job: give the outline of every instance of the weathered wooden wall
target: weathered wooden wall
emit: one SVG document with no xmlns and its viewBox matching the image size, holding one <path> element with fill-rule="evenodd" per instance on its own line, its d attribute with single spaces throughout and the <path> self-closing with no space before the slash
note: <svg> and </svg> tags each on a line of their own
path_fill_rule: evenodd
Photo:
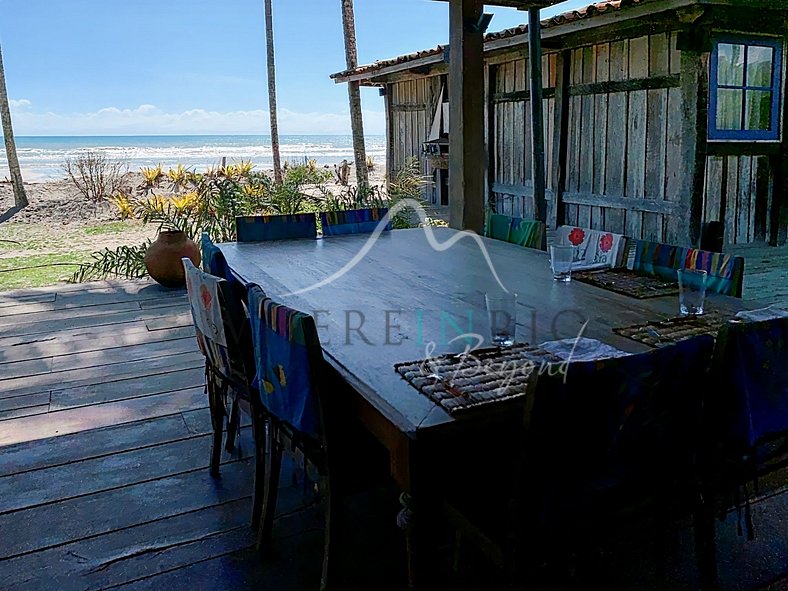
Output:
<svg viewBox="0 0 788 591">
<path fill-rule="evenodd" d="M 562 199 L 565 205 L 565 222 L 625 234 L 637 238 L 672 242 L 679 233 L 679 225 L 685 221 L 680 203 L 679 170 L 683 164 L 677 160 L 681 131 L 681 96 L 679 86 L 680 54 L 675 48 L 676 34 L 661 33 L 575 49 L 571 51 L 566 175 L 566 184 Z"/>
<path fill-rule="evenodd" d="M 407 162 L 408 158 L 419 158 L 424 176 L 432 177 L 433 171 L 430 163 L 422 154 L 422 145 L 428 138 L 443 80 L 442 76 L 431 76 L 391 83 L 387 87 L 389 108 L 388 135 L 388 170 L 389 178 L 394 178 Z M 433 188 L 426 185 L 424 195 L 426 199 L 431 200 Z"/>
<path fill-rule="evenodd" d="M 703 222 L 720 221 L 724 224 L 724 243 L 729 244 L 739 244 L 770 239 L 769 224 L 773 199 L 773 169 L 769 156 L 730 155 L 728 156 L 709 156 L 706 160 L 706 178 L 704 193 Z"/>
<path fill-rule="evenodd" d="M 524 57 L 491 66 L 489 79 L 490 83 L 489 127 L 491 134 L 489 143 L 490 165 L 489 177 L 490 185 L 490 200 L 497 212 L 528 218 L 534 217 L 532 162 L 531 157 L 530 102 L 528 88 L 528 59 Z M 542 61 L 543 86 L 545 90 L 543 105 L 544 112 L 546 184 L 548 191 L 548 201 L 552 201 L 553 193 L 548 188 L 552 186 L 555 92 L 558 59 L 556 54 L 545 54 Z"/>
</svg>

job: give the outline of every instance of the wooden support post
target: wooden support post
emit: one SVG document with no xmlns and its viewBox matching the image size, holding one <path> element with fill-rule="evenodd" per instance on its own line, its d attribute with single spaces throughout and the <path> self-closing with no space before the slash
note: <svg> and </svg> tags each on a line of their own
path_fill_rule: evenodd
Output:
<svg viewBox="0 0 788 591">
<path fill-rule="evenodd" d="M 706 162 L 707 120 L 708 109 L 707 102 L 709 81 L 708 64 L 709 53 L 685 50 L 681 54 L 681 65 L 680 84 L 682 99 L 681 161 L 683 164 L 682 201 L 689 211 L 689 216 L 677 233 L 681 245 L 698 246 L 701 234 L 701 221 L 703 213 L 704 183 Z"/>
<path fill-rule="evenodd" d="M 534 209 L 536 219 L 546 223 L 547 217 L 545 195 L 545 172 L 544 139 L 542 60 L 540 10 L 531 6 L 528 10 L 529 18 L 528 22 L 530 85 L 530 113 L 531 121 L 532 169 Z"/>
<path fill-rule="evenodd" d="M 567 146 L 567 127 L 569 108 L 569 100 L 568 89 L 570 81 L 569 70 L 571 55 L 569 51 L 564 51 L 558 54 L 556 63 L 557 73 L 556 77 L 552 148 L 551 177 L 552 181 L 551 186 L 554 197 L 554 201 L 549 209 L 548 225 L 553 228 L 564 223 L 565 217 L 562 196 L 565 189 Z"/>
<path fill-rule="evenodd" d="M 484 215 L 486 157 L 484 131 L 484 76 L 483 33 L 479 25 L 483 12 L 483 0 L 450 0 L 450 9 L 449 120 L 449 186 L 450 226 L 457 229 L 468 229 L 481 233 L 483 229 Z"/>
</svg>

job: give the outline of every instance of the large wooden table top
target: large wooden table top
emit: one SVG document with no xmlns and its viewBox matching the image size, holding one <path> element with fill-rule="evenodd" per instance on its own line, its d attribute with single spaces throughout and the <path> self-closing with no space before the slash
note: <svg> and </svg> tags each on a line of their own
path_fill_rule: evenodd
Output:
<svg viewBox="0 0 788 591">
<path fill-rule="evenodd" d="M 394 370 L 395 363 L 425 358 L 429 341 L 435 343 L 433 354 L 463 351 L 466 340 L 447 341 L 470 328 L 490 339 L 484 293 L 502 291 L 478 244 L 466 235 L 445 251 L 433 250 L 423 229 L 387 231 L 372 242 L 367 234 L 328 237 L 323 239 L 249 243 L 227 243 L 219 245 L 233 271 L 244 281 L 258 283 L 269 296 L 290 306 L 315 315 L 326 359 L 367 402 L 409 438 L 467 420 L 464 416 L 456 420 L 403 380 Z M 678 315 L 678 296 L 639 300 L 575 281 L 565 284 L 553 281 L 547 253 L 485 238 L 483 242 L 503 286 L 518 294 L 517 340 L 537 344 L 551 339 L 576 337 L 587 320 L 583 334 L 630 352 L 644 351 L 647 347 L 613 333 L 611 328 Z M 707 297 L 707 310 L 736 311 L 744 307 L 740 299 L 720 296 Z M 447 228 L 433 228 L 438 244 L 453 238 L 458 232 Z M 336 273 L 336 277 L 314 289 L 299 292 L 326 280 Z"/>
</svg>

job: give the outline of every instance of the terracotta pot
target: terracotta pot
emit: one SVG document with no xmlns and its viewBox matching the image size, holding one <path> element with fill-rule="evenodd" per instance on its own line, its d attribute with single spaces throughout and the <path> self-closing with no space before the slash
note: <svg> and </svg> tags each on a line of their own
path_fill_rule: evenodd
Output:
<svg viewBox="0 0 788 591">
<path fill-rule="evenodd" d="M 144 260 L 149 275 L 156 281 L 166 287 L 181 287 L 185 285 L 185 277 L 181 258 L 188 257 L 196 267 L 200 265 L 201 257 L 199 248 L 195 242 L 188 238 L 184 232 L 177 230 L 163 230 L 147 250 Z"/>
</svg>

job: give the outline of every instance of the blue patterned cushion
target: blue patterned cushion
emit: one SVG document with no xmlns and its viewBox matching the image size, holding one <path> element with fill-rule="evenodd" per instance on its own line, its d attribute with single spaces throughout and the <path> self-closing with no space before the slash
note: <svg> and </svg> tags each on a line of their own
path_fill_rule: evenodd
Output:
<svg viewBox="0 0 788 591">
<path fill-rule="evenodd" d="M 676 271 L 682 268 L 707 271 L 706 291 L 713 293 L 741 297 L 744 269 L 744 257 L 729 255 L 696 249 L 639 240 L 636 245 L 633 270 L 657 276 L 672 281 L 677 280 Z"/>
<path fill-rule="evenodd" d="M 642 354 L 569 364 L 565 375 L 541 375 L 537 382 L 537 392 L 531 425 L 548 470 L 557 470 L 569 478 L 607 479 L 618 482 L 628 479 L 648 480 L 655 469 L 671 470 L 691 456 L 690 443 L 700 420 L 701 399 L 714 344 L 712 336 L 702 336 Z"/>
<path fill-rule="evenodd" d="M 381 220 L 385 217 L 388 212 L 388 208 L 371 208 L 367 209 L 343 210 L 320 213 L 323 236 L 362 233 L 370 233 L 375 231 Z M 391 221 L 384 228 L 385 231 L 391 230 Z"/>
<path fill-rule="evenodd" d="M 719 374 L 719 395 L 724 395 L 727 404 L 721 416 L 728 435 L 740 446 L 751 447 L 773 436 L 788 434 L 788 317 L 758 322 L 730 324 L 722 329 L 719 338 L 717 367 Z"/>
<path fill-rule="evenodd" d="M 259 286 L 251 285 L 248 292 L 250 318 L 257 374 L 255 380 L 263 404 L 274 417 L 300 432 L 319 441 L 320 427 L 319 401 L 315 377 L 320 369 L 319 365 L 322 361 L 322 351 L 313 318 L 308 315 L 280 304 L 265 296 Z"/>
<path fill-rule="evenodd" d="M 237 242 L 253 242 L 288 239 L 311 238 L 316 238 L 317 232 L 315 215 L 310 213 L 300 214 L 253 216 L 242 216 L 236 218 Z"/>
</svg>

